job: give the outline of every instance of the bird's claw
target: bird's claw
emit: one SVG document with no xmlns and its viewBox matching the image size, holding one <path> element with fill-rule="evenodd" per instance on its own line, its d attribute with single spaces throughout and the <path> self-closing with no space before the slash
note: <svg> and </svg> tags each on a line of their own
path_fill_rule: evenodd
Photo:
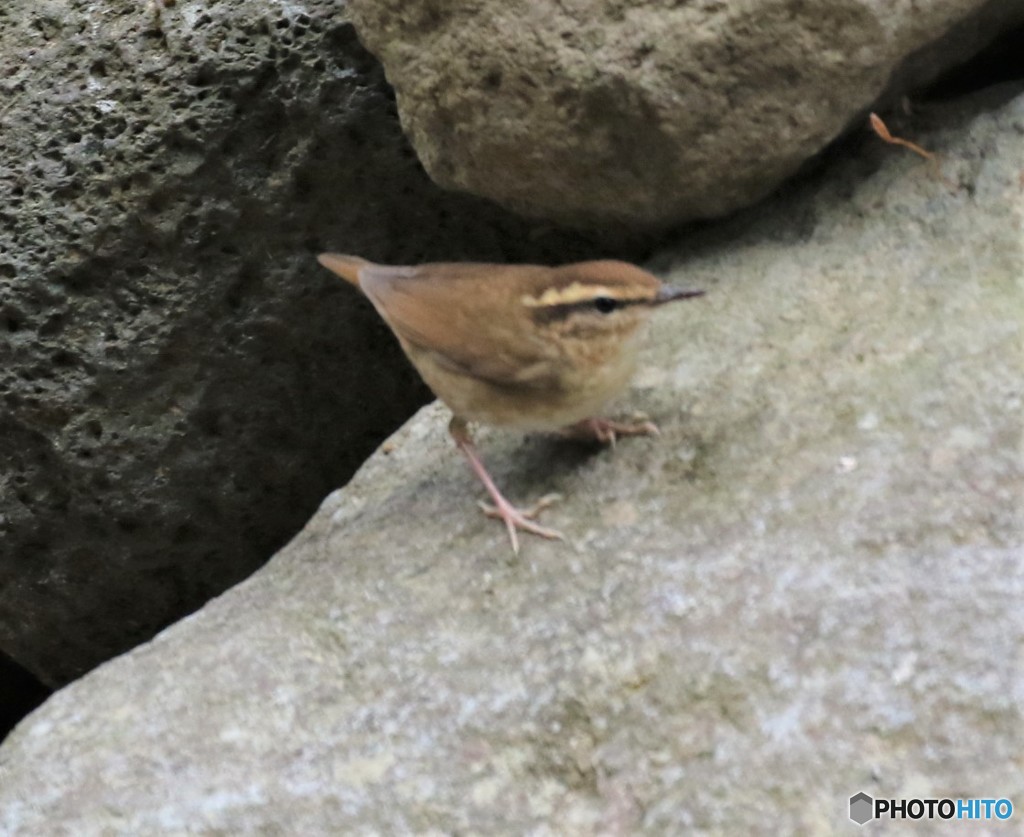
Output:
<svg viewBox="0 0 1024 837">
<path fill-rule="evenodd" d="M 540 512 L 560 499 L 560 494 L 550 494 L 543 497 L 527 509 L 519 509 L 501 497 L 499 501 L 493 505 L 480 501 L 479 505 L 487 516 L 505 521 L 514 553 L 518 556 L 519 546 L 516 530 L 520 529 L 547 539 L 556 540 L 564 540 L 564 535 L 560 532 L 537 524 L 533 521 Z"/>
<path fill-rule="evenodd" d="M 572 434 L 596 439 L 600 443 L 614 446 L 619 436 L 631 436 L 640 435 L 661 436 L 658 426 L 647 420 L 631 422 L 622 422 L 599 418 L 592 418 L 583 420 L 567 428 L 566 432 Z"/>
</svg>

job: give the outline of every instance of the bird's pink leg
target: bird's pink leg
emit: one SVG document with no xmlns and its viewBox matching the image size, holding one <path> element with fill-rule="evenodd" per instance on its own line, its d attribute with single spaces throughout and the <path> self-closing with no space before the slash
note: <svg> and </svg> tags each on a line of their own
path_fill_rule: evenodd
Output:
<svg viewBox="0 0 1024 837">
<path fill-rule="evenodd" d="M 504 521 L 512 544 L 513 552 L 518 555 L 519 547 L 516 531 L 518 529 L 549 539 L 565 539 L 559 531 L 540 526 L 532 520 L 540 511 L 554 501 L 554 496 L 545 497 L 529 509 L 521 510 L 512 505 L 502 494 L 493 481 L 476 451 L 465 421 L 454 416 L 449 426 L 449 430 L 456 444 L 466 457 L 471 467 L 484 486 L 494 503 L 493 507 L 482 503 L 481 506 L 487 515 Z"/>
</svg>

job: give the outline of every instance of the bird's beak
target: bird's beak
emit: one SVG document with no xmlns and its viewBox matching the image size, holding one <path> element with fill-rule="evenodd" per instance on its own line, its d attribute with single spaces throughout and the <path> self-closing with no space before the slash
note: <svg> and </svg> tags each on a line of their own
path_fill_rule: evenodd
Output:
<svg viewBox="0 0 1024 837">
<path fill-rule="evenodd" d="M 687 289 L 678 288 L 664 284 L 659 290 L 653 302 L 657 306 L 671 301 L 696 297 L 701 296 L 705 294 L 705 290 Z"/>
</svg>

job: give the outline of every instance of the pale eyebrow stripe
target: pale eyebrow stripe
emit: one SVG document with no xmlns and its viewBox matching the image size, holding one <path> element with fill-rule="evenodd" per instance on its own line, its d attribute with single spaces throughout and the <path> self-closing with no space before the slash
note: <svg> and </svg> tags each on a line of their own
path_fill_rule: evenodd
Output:
<svg viewBox="0 0 1024 837">
<path fill-rule="evenodd" d="M 615 290 L 606 286 L 586 285 L 575 282 L 565 288 L 548 288 L 539 296 L 524 295 L 521 299 L 522 304 L 527 307 L 536 308 L 590 303 L 601 297 L 607 297 L 623 304 L 634 302 L 650 301 L 650 295 L 645 294 L 641 288 L 633 295 L 623 296 L 621 288 Z"/>
<path fill-rule="evenodd" d="M 576 311 L 592 308 L 594 299 L 586 299 L 577 302 L 532 306 L 531 313 L 536 322 L 550 322 L 560 319 L 564 319 Z M 621 299 L 612 296 L 619 308 L 635 305 L 651 304 L 651 300 L 642 298 L 632 299 Z"/>
</svg>

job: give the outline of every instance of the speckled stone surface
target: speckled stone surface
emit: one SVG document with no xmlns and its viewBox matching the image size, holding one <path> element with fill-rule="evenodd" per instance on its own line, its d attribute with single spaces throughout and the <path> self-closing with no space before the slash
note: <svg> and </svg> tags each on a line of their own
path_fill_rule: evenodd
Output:
<svg viewBox="0 0 1024 837">
<path fill-rule="evenodd" d="M 584 226 L 660 229 L 689 220 L 718 217 L 762 199 L 843 131 L 858 124 L 869 108 L 881 109 L 965 60 L 997 34 L 1024 23 L 1024 5 L 1017 0 L 935 0 L 895 3 L 888 0 L 687 0 L 468 0 L 456 3 L 352 0 L 349 8 L 362 40 L 381 60 L 396 91 L 403 125 L 430 175 L 440 184 L 485 196 L 524 213 Z"/>
<path fill-rule="evenodd" d="M 568 544 L 529 540 L 513 562 L 502 527 L 474 510 L 480 491 L 446 439 L 442 408 L 427 407 L 323 505 L 304 531 L 260 572 L 146 645 L 70 685 L 24 721 L 0 749 L 0 830 L 7 834 L 354 833 L 674 834 L 695 832 L 822 834 L 846 830 L 849 795 L 1024 798 L 1021 650 L 1024 633 L 1021 496 L 1024 88 L 1017 84 L 918 115 L 912 137 L 942 155 L 942 180 L 919 157 L 869 138 L 843 147 L 816 178 L 734 223 L 681 243 L 653 263 L 674 280 L 709 288 L 706 298 L 661 312 L 626 410 L 640 408 L 660 423 L 663 435 L 595 452 L 560 441 L 481 432 L 480 446 L 496 477 L 515 501 L 558 490 L 567 498 L 545 518 L 569 534 Z"/>
</svg>

